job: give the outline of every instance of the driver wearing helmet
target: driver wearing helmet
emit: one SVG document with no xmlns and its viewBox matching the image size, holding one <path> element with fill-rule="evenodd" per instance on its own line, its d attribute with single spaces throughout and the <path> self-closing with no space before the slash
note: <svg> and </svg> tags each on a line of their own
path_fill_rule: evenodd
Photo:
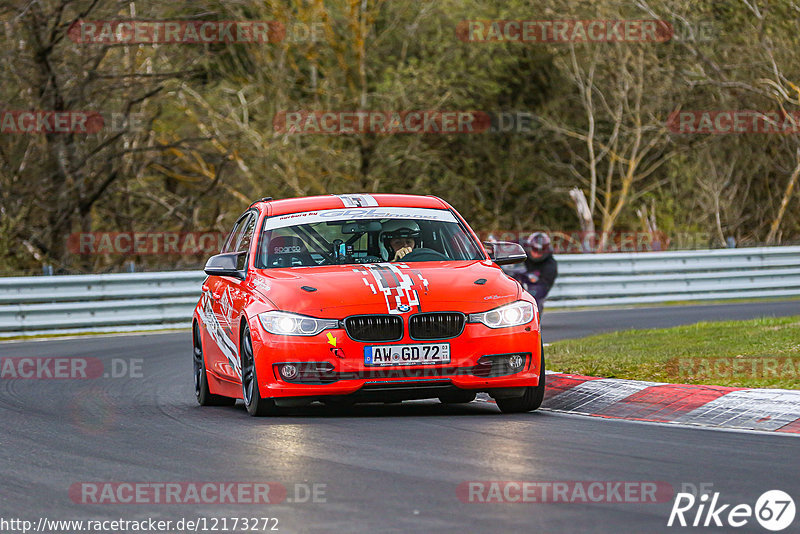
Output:
<svg viewBox="0 0 800 534">
<path fill-rule="evenodd" d="M 525 263 L 525 272 L 520 274 L 517 278 L 523 286 L 535 299 L 540 310 L 542 309 L 545 300 L 557 277 L 557 263 L 553 256 L 550 237 L 544 232 L 535 232 L 522 241 L 522 245 L 526 252 L 527 256 Z"/>
<path fill-rule="evenodd" d="M 412 221 L 398 220 L 391 220 L 383 224 L 382 235 L 382 240 L 388 254 L 388 259 L 393 262 L 400 260 L 418 246 L 417 241 L 420 234 L 420 230 L 418 224 Z"/>
</svg>

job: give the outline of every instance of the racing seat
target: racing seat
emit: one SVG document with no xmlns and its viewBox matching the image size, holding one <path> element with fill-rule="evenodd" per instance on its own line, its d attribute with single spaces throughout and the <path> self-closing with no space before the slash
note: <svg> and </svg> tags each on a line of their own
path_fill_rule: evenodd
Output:
<svg viewBox="0 0 800 534">
<path fill-rule="evenodd" d="M 276 236 L 271 239 L 265 254 L 265 264 L 269 267 L 313 266 L 318 264 L 313 259 L 306 246 L 303 240 L 295 236 Z"/>
</svg>

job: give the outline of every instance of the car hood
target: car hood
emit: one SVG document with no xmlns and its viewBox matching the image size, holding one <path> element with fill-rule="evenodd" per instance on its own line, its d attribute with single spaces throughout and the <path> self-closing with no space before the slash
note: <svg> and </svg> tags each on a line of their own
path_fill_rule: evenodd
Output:
<svg viewBox="0 0 800 534">
<path fill-rule="evenodd" d="M 518 299 L 520 289 L 518 284 L 507 276 L 499 267 L 487 261 L 457 261 L 423 262 L 404 264 L 392 263 L 263 269 L 255 272 L 252 282 L 253 287 L 278 309 L 325 318 L 341 318 L 356 314 L 375 314 L 442 311 L 458 311 L 469 313 L 484 311 Z"/>
</svg>

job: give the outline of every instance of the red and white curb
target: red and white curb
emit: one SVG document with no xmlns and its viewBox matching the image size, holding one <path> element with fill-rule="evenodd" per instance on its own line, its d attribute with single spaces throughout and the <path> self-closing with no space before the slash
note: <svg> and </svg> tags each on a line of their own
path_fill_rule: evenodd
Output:
<svg viewBox="0 0 800 534">
<path fill-rule="evenodd" d="M 548 372 L 545 399 L 542 404 L 543 409 L 567 413 L 607 418 L 720 428 L 753 430 L 800 434 L 800 391 L 775 389 L 756 389 L 716 386 L 676 384 L 592 377 Z"/>
</svg>

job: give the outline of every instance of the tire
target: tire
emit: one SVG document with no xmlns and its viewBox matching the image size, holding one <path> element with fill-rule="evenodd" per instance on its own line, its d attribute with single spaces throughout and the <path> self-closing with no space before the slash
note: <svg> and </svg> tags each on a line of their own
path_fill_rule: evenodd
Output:
<svg viewBox="0 0 800 534">
<path fill-rule="evenodd" d="M 461 391 L 453 392 L 443 395 L 439 397 L 440 402 L 444 404 L 463 404 L 471 402 L 476 398 L 476 392 L 467 390 L 463 390 Z"/>
<path fill-rule="evenodd" d="M 259 393 L 257 372 L 254 359 L 252 344 L 249 327 L 245 324 L 241 336 L 240 350 L 242 377 L 243 399 L 248 413 L 252 416 L 258 417 L 270 415 L 274 415 L 277 411 L 276 405 L 273 399 L 266 398 L 262 398 Z"/>
<path fill-rule="evenodd" d="M 213 394 L 210 392 L 202 347 L 202 340 L 198 323 L 195 322 L 193 326 L 193 356 L 194 378 L 196 399 L 199 405 L 204 406 L 231 406 L 235 404 L 236 399 L 229 397 Z"/>
<path fill-rule="evenodd" d="M 500 399 L 496 399 L 496 403 L 502 413 L 523 413 L 532 411 L 539 408 L 543 400 L 546 386 L 545 361 L 543 349 L 543 345 L 541 345 L 541 358 L 539 384 L 534 387 L 527 387 L 524 394 L 520 397 Z"/>
</svg>

